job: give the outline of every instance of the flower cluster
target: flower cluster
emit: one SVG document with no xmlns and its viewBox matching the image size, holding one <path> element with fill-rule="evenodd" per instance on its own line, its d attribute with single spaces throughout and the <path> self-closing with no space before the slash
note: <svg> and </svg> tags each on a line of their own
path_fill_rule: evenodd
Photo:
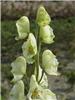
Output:
<svg viewBox="0 0 75 100">
<path fill-rule="evenodd" d="M 40 62 L 39 57 L 40 53 L 39 48 L 41 46 L 40 43 L 50 44 L 54 42 L 54 40 L 53 40 L 55 36 L 53 32 L 53 30 L 50 26 L 51 19 L 49 15 L 43 6 L 40 6 L 37 12 L 36 22 L 37 24 L 38 30 L 39 28 L 38 34 L 36 34 L 36 35 L 30 32 L 30 23 L 28 17 L 24 16 L 19 19 L 16 23 L 17 28 L 18 32 L 18 37 L 17 35 L 16 40 L 25 39 L 26 39 L 22 46 L 23 55 L 19 56 L 13 63 L 12 61 L 11 67 L 12 65 L 12 69 L 11 71 L 14 77 L 12 81 L 13 83 L 14 81 L 14 85 L 10 93 L 10 95 L 9 100 L 57 100 L 56 97 L 56 95 L 48 89 L 48 84 L 47 75 L 45 74 L 52 75 L 58 75 L 57 68 L 59 63 L 58 62 L 55 55 L 51 51 L 47 49 L 48 50 L 43 51 L 41 59 L 41 65 Z M 34 68 L 34 72 L 31 74 L 30 81 L 29 90 L 27 90 L 27 95 L 24 94 L 26 94 L 24 90 L 26 86 L 25 85 L 23 80 L 22 80 L 27 73 L 27 68 L 30 63 Z M 37 38 L 39 38 L 39 42 L 38 40 Z"/>
</svg>

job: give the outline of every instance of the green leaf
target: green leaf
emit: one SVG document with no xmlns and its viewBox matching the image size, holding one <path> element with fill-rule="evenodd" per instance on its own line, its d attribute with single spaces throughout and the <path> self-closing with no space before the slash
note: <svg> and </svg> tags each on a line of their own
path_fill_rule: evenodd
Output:
<svg viewBox="0 0 75 100">
<path fill-rule="evenodd" d="M 56 98 L 55 94 L 48 89 L 45 89 L 42 87 L 37 83 L 35 75 L 32 75 L 31 77 L 30 84 L 30 88 L 28 94 L 27 93 L 28 100 L 56 100 Z"/>
<path fill-rule="evenodd" d="M 30 25 L 28 17 L 24 16 L 20 18 L 16 23 L 17 29 L 18 31 L 18 35 L 20 36 L 16 37 L 17 41 L 19 39 L 25 39 L 30 31 Z"/>
<path fill-rule="evenodd" d="M 14 76 L 14 79 L 11 81 L 17 81 L 21 79 L 26 72 L 26 61 L 24 57 L 23 56 L 19 56 L 21 57 L 18 57 L 15 61 L 11 63 L 12 69 L 11 73 L 12 72 Z"/>
<path fill-rule="evenodd" d="M 33 57 L 36 55 L 37 51 L 37 47 L 36 40 L 33 34 L 31 33 L 30 33 L 27 41 L 23 44 L 22 48 L 24 57 L 25 57 L 27 62 L 30 64 L 32 64 L 34 61 Z"/>
<path fill-rule="evenodd" d="M 52 28 L 48 25 L 47 25 L 43 27 L 40 27 L 40 38 L 42 42 L 49 44 L 55 42 L 53 40 L 55 36 L 54 36 Z"/>
<path fill-rule="evenodd" d="M 10 95 L 9 100 L 25 100 L 24 91 L 24 84 L 22 80 L 21 80 L 17 82 L 13 87 L 10 93 Z"/>
<path fill-rule="evenodd" d="M 50 23 L 51 19 L 49 15 L 43 6 L 40 6 L 38 10 L 37 15 L 36 22 L 37 20 L 38 25 L 43 26 L 48 25 Z"/>
<path fill-rule="evenodd" d="M 56 60 L 56 56 L 49 50 L 45 50 L 43 53 L 42 58 L 42 66 L 46 73 L 50 75 L 58 75 L 57 69 L 58 67 L 58 63 L 59 65 L 57 58 Z"/>
</svg>

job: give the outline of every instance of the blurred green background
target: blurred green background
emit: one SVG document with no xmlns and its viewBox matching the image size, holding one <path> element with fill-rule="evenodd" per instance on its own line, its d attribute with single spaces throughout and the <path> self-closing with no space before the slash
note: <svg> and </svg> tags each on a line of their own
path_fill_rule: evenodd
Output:
<svg viewBox="0 0 75 100">
<path fill-rule="evenodd" d="M 27 15 L 29 18 L 31 22 L 31 32 L 33 32 L 34 34 L 35 28 L 35 23 L 34 19 L 36 18 L 36 11 L 39 5 L 41 4 L 45 6 L 48 12 L 51 16 L 52 21 L 49 25 L 53 28 L 55 36 L 55 41 L 53 44 L 49 45 L 47 45 L 43 44 L 42 46 L 43 50 L 44 48 L 48 48 L 53 51 L 53 52 L 57 57 L 59 61 L 59 67 L 58 69 L 61 74 L 59 77 L 51 76 L 49 78 L 49 88 L 51 88 L 57 95 L 58 100 L 75 100 L 75 15 L 74 10 L 75 12 L 75 8 L 74 6 L 75 2 L 55 2 L 57 1 L 53 2 L 46 1 L 42 2 L 43 1 L 37 2 L 31 2 L 27 1 L 23 2 L 14 2 L 10 1 L 12 2 L 2 2 L 1 9 L 2 12 L 1 17 L 2 17 L 1 24 L 1 62 L 2 64 L 1 69 L 2 75 L 1 73 L 2 78 L 1 82 L 2 82 L 1 86 L 2 90 L 1 92 L 2 96 L 2 100 L 8 100 L 7 97 L 8 99 L 9 92 L 12 86 L 11 81 L 12 77 L 11 70 L 11 62 L 17 57 L 22 54 L 22 50 L 21 47 L 24 41 L 24 40 L 17 41 L 15 40 L 15 36 L 17 36 L 16 21 L 19 18 L 23 15 Z M 32 12 L 31 10 L 32 8 Z"/>
</svg>

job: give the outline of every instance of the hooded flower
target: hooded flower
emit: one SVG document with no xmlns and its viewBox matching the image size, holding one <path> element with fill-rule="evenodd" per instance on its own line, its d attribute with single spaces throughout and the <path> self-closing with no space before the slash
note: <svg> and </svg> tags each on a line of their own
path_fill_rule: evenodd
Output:
<svg viewBox="0 0 75 100">
<path fill-rule="evenodd" d="M 33 63 L 34 61 L 33 57 L 36 55 L 37 51 L 37 47 L 36 40 L 33 34 L 31 33 L 30 32 L 27 42 L 24 43 L 22 47 L 24 57 L 25 57 L 27 62 L 29 63 Z"/>
<path fill-rule="evenodd" d="M 40 27 L 40 38 L 42 42 L 49 44 L 55 42 L 53 40 L 55 36 L 54 36 L 52 28 L 48 25 L 47 25 L 43 27 Z"/>
<path fill-rule="evenodd" d="M 11 63 L 12 68 L 11 72 L 13 73 L 14 77 L 15 78 L 11 81 L 16 81 L 21 79 L 26 72 L 26 61 L 24 57 L 20 56 L 21 57 L 18 57 L 15 61 Z"/>
<path fill-rule="evenodd" d="M 25 100 L 24 93 L 24 84 L 22 80 L 21 80 L 17 82 L 12 89 L 10 93 L 9 100 Z"/>
<path fill-rule="evenodd" d="M 29 19 L 25 16 L 21 17 L 16 23 L 17 29 L 18 30 L 18 34 L 19 36 L 15 38 L 18 39 L 22 39 L 26 38 L 28 34 L 30 31 L 30 26 Z"/>
<path fill-rule="evenodd" d="M 57 58 L 56 60 L 56 56 L 49 50 L 45 50 L 43 53 L 42 58 L 42 65 L 46 73 L 50 75 L 58 75 L 57 69 L 58 63 L 59 65 Z"/>
<path fill-rule="evenodd" d="M 56 100 L 56 98 L 55 94 L 50 91 L 49 89 L 45 89 L 43 88 L 39 85 L 38 84 L 36 80 L 35 75 L 32 75 L 31 77 L 30 84 L 30 88 L 27 96 L 28 98 L 28 100 Z"/>
<path fill-rule="evenodd" d="M 44 26 L 49 24 L 51 20 L 51 19 L 49 15 L 46 11 L 44 7 L 42 6 L 40 6 L 37 13 L 37 17 L 36 20 L 39 26 Z"/>
<path fill-rule="evenodd" d="M 42 79 L 39 84 L 41 86 L 44 88 L 47 88 L 48 86 L 48 80 L 46 74 L 44 72 Z M 38 82 L 40 80 L 42 75 L 42 71 L 43 71 L 41 67 L 39 65 L 39 69 L 38 78 Z M 37 75 L 36 70 L 35 68 L 35 77 Z"/>
</svg>

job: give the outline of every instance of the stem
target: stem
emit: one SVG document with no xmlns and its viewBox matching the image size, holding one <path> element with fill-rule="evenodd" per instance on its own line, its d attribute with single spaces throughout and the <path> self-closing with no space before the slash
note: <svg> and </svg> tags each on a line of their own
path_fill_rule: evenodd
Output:
<svg viewBox="0 0 75 100">
<path fill-rule="evenodd" d="M 42 74 L 40 80 L 38 80 L 39 73 L 39 69 L 40 59 L 39 60 L 40 57 L 41 45 L 40 39 L 39 32 L 40 27 L 37 25 L 37 32 L 36 36 L 37 44 L 37 53 L 35 58 L 36 62 L 35 60 L 36 73 L 37 71 L 36 78 L 36 79 L 39 84 L 42 79 L 44 74 L 44 70 L 42 70 Z"/>
<path fill-rule="evenodd" d="M 42 79 L 44 74 L 44 70 L 42 70 L 42 74 L 40 80 L 37 82 L 40 83 Z"/>
<path fill-rule="evenodd" d="M 37 72 L 36 79 L 38 83 L 38 81 L 39 69 L 39 60 L 40 50 L 41 44 L 40 43 L 39 30 L 39 26 L 37 24 L 37 31 L 36 35 L 37 45 L 37 53 L 35 59 L 36 60 L 35 62 L 36 72 Z"/>
<path fill-rule="evenodd" d="M 39 53 L 37 51 L 37 58 L 36 69 L 37 74 L 36 77 L 37 82 L 38 81 L 39 69 Z"/>
<path fill-rule="evenodd" d="M 39 69 L 40 60 L 40 56 L 41 44 L 39 36 L 39 33 L 38 36 L 38 41 L 37 45 L 38 49 L 37 54 L 37 77 L 36 78 L 38 82 Z"/>
</svg>

